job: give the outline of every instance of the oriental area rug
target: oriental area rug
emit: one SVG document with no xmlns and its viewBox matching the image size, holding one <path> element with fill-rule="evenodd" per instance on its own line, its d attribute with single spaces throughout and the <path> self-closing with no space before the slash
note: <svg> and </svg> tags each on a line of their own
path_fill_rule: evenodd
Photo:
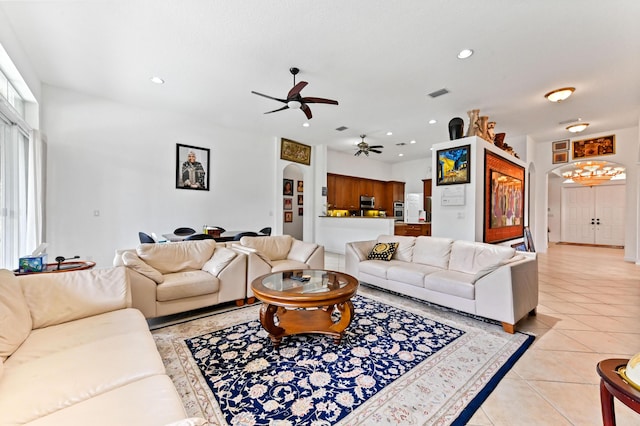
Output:
<svg viewBox="0 0 640 426">
<path fill-rule="evenodd" d="M 320 335 L 303 335 L 284 338 L 279 349 L 275 349 L 258 320 L 259 304 L 212 314 L 204 317 L 158 328 L 152 331 L 168 373 L 174 382 L 189 415 L 205 418 L 210 425 L 350 425 L 386 424 L 393 425 L 419 424 L 440 425 L 464 425 L 502 378 L 533 341 L 533 337 L 522 333 L 506 334 L 500 326 L 406 299 L 393 305 L 386 297 L 357 295 L 353 300 L 356 313 L 340 344 L 336 345 L 331 337 Z"/>
</svg>

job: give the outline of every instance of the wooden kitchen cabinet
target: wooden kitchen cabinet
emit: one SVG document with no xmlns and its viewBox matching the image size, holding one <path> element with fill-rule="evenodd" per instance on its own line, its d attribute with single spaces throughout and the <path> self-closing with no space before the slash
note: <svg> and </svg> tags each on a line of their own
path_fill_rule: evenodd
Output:
<svg viewBox="0 0 640 426">
<path fill-rule="evenodd" d="M 432 179 L 423 179 L 423 192 L 425 197 L 429 197 L 432 196 Z"/>
<path fill-rule="evenodd" d="M 393 201 L 404 201 L 404 193 L 405 183 L 394 181 L 389 182 L 343 175 L 327 173 L 327 204 L 330 204 L 332 209 L 360 210 L 360 195 L 375 196 L 375 209 L 384 210 L 389 215 L 393 215 Z"/>
<path fill-rule="evenodd" d="M 382 181 L 377 181 L 373 181 L 373 195 L 375 198 L 375 208 L 381 210 L 385 210 L 388 214 L 391 208 L 387 188 L 387 183 Z"/>
<path fill-rule="evenodd" d="M 391 202 L 404 202 L 405 186 L 405 182 L 391 181 L 389 183 L 391 187 Z"/>
<path fill-rule="evenodd" d="M 400 222 L 395 224 L 394 233 L 395 235 L 404 236 L 415 236 L 413 237 L 422 236 L 431 236 L 431 224 L 427 223 L 415 224 L 408 223 L 404 223 Z"/>
<path fill-rule="evenodd" d="M 335 183 L 336 187 L 335 191 L 336 195 L 334 208 L 352 210 L 359 209 L 359 183 L 357 178 L 346 176 L 336 175 Z"/>
</svg>

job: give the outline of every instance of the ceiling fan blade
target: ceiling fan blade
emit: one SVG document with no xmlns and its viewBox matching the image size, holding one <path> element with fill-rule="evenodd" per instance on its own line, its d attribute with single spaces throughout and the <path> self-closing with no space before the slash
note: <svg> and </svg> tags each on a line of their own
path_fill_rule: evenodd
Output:
<svg viewBox="0 0 640 426">
<path fill-rule="evenodd" d="M 267 114 L 280 111 L 287 109 L 289 109 L 290 108 L 286 105 L 282 107 L 281 108 L 266 112 L 263 114 Z"/>
<path fill-rule="evenodd" d="M 358 156 L 363 152 L 363 151 L 360 150 L 358 151 L 353 155 Z"/>
<path fill-rule="evenodd" d="M 301 109 L 305 114 L 308 120 L 312 118 L 312 114 L 310 109 L 309 106 L 303 103 L 301 106 Z"/>
<path fill-rule="evenodd" d="M 279 101 L 283 103 L 287 103 L 287 101 L 282 99 L 277 98 L 264 94 L 255 91 L 251 91 L 251 93 L 264 97 L 274 100 L 275 100 Z"/>
<path fill-rule="evenodd" d="M 384 148 L 384 146 L 380 145 L 372 145 L 374 146 L 369 146 L 369 148 Z"/>
<path fill-rule="evenodd" d="M 287 99 L 291 100 L 289 99 L 295 98 L 299 95 L 300 91 L 307 85 L 308 85 L 308 82 L 302 81 L 298 83 L 288 92 Z"/>
<path fill-rule="evenodd" d="M 338 101 L 333 100 L 324 98 L 312 97 L 304 97 L 306 98 L 302 98 L 302 102 L 309 103 L 318 103 L 329 104 L 338 105 Z"/>
<path fill-rule="evenodd" d="M 383 152 L 375 149 L 369 149 L 370 152 L 379 153 L 379 154 Z"/>
</svg>

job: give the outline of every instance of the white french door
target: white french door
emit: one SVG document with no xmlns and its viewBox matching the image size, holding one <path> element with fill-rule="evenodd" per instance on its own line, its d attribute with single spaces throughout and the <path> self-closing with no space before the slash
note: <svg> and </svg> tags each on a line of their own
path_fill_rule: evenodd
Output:
<svg viewBox="0 0 640 426">
<path fill-rule="evenodd" d="M 562 188 L 561 233 L 561 241 L 566 242 L 620 246 L 624 245 L 624 231 L 625 185 L 604 185 L 606 186 L 582 187 L 568 187 Z"/>
</svg>

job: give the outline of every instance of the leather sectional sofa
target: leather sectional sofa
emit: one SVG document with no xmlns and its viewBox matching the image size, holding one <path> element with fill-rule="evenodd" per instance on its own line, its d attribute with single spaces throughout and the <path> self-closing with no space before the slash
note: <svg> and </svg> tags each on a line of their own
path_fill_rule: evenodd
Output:
<svg viewBox="0 0 640 426">
<path fill-rule="evenodd" d="M 416 237 L 382 235 L 375 240 L 346 243 L 345 264 L 346 272 L 356 277 L 362 282 L 471 314 L 501 322 L 505 332 L 514 333 L 516 322 L 528 314 L 534 314 L 538 303 L 538 274 L 536 253 L 517 252 L 511 247 L 443 238 L 422 236 Z M 369 260 L 369 254 L 377 242 L 385 243 L 398 242 L 398 246 L 391 260 Z"/>
<path fill-rule="evenodd" d="M 77 272 L 36 274 L 17 277 L 9 270 L 0 270 L 0 424 L 5 425 L 136 425 L 182 425 L 203 424 L 203 419 L 188 419 L 179 396 L 165 369 L 146 321 L 140 311 L 131 308 L 131 293 L 124 267 Z"/>
</svg>

